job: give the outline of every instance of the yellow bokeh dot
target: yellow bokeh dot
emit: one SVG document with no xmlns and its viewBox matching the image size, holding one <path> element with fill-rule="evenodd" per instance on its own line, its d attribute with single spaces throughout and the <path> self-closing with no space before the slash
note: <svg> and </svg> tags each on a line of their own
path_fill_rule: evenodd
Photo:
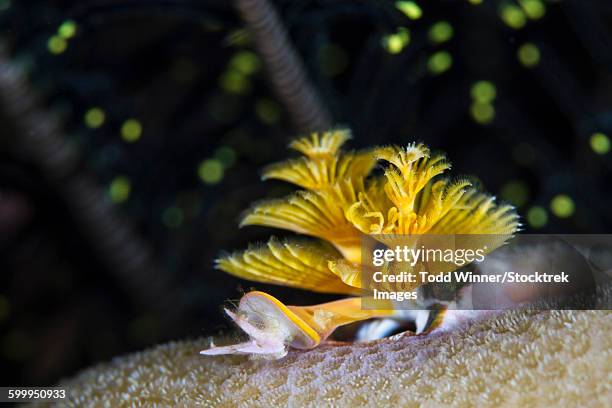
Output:
<svg viewBox="0 0 612 408">
<path fill-rule="evenodd" d="M 474 101 L 484 104 L 493 102 L 495 99 L 497 94 L 495 85 L 489 81 L 482 80 L 484 81 L 479 81 L 473 84 L 471 90 L 471 95 Z"/>
<path fill-rule="evenodd" d="M 394 6 L 410 19 L 415 20 L 419 19 L 422 15 L 422 11 L 420 7 L 415 2 L 411 1 L 396 1 Z"/>
<path fill-rule="evenodd" d="M 526 67 L 530 68 L 535 66 L 539 64 L 540 60 L 540 52 L 537 46 L 531 43 L 526 43 L 519 47 L 517 52 L 517 56 L 521 64 Z"/>
<path fill-rule="evenodd" d="M 50 37 L 47 43 L 47 47 L 50 53 L 57 55 L 62 53 L 66 50 L 67 46 L 67 41 L 63 38 L 57 35 L 53 35 L 55 36 Z"/>
<path fill-rule="evenodd" d="M 534 206 L 529 209 L 527 213 L 527 221 L 530 226 L 534 228 L 542 228 L 547 224 L 548 220 L 548 215 L 547 210 L 540 206 Z"/>
<path fill-rule="evenodd" d="M 483 0 L 468 0 L 468 2 L 474 5 L 476 5 L 481 4 Z"/>
<path fill-rule="evenodd" d="M 451 68 L 453 60 L 451 54 L 445 51 L 440 51 L 433 54 L 429 59 L 427 64 L 429 71 L 435 74 L 440 74 L 446 71 Z"/>
<path fill-rule="evenodd" d="M 249 92 L 251 88 L 251 81 L 247 75 L 235 68 L 230 68 L 224 73 L 222 75 L 220 79 L 220 85 L 222 89 L 229 93 L 234 94 L 245 94 Z"/>
<path fill-rule="evenodd" d="M 396 33 L 387 35 L 382 38 L 382 45 L 389 53 L 394 54 L 398 54 L 409 44 L 410 40 L 410 32 L 405 27 L 400 27 Z"/>
<path fill-rule="evenodd" d="M 567 218 L 573 215 L 575 209 L 575 205 L 573 200 L 568 196 L 564 194 L 559 194 L 552 199 L 550 205 L 551 212 L 556 216 L 560 218 Z"/>
<path fill-rule="evenodd" d="M 255 73 L 260 70 L 261 66 L 261 62 L 259 58 L 255 53 L 248 51 L 240 51 L 231 58 L 230 65 L 231 67 L 245 75 L 250 75 Z"/>
<path fill-rule="evenodd" d="M 76 23 L 72 20 L 68 20 L 64 22 L 63 22 L 58 29 L 58 34 L 61 38 L 65 39 L 69 39 L 75 36 L 77 31 L 77 27 Z"/>
<path fill-rule="evenodd" d="M 93 107 L 86 112 L 84 116 L 84 120 L 86 125 L 91 128 L 98 128 L 104 124 L 105 120 L 105 112 L 101 108 L 97 107 Z"/>
<path fill-rule="evenodd" d="M 528 18 L 535 20 L 542 18 L 545 14 L 546 10 L 544 3 L 540 0 L 520 0 L 520 4 Z"/>
<path fill-rule="evenodd" d="M 495 109 L 492 104 L 488 103 L 475 102 L 470 106 L 470 111 L 471 115 L 476 122 L 484 125 L 488 124 L 492 122 L 495 116 Z"/>
<path fill-rule="evenodd" d="M 451 39 L 454 33 L 453 28 L 449 22 L 445 21 L 439 21 L 432 26 L 429 31 L 428 36 L 431 42 L 436 43 L 442 43 L 447 41 Z"/>
<path fill-rule="evenodd" d="M 503 21 L 510 27 L 514 29 L 519 29 L 523 27 L 526 23 L 526 17 L 522 9 L 516 5 L 510 4 L 505 4 L 500 11 L 500 15 Z"/>
<path fill-rule="evenodd" d="M 386 37 L 385 36 L 384 42 L 385 48 L 388 52 L 392 54 L 396 54 L 402 51 L 404 45 L 400 38 L 394 34 Z"/>
<path fill-rule="evenodd" d="M 131 184 L 128 178 L 124 176 L 119 176 L 112 180 L 109 186 L 108 193 L 110 198 L 112 202 L 117 204 L 125 202 L 129 197 L 131 189 Z"/>
<path fill-rule="evenodd" d="M 142 125 L 138 120 L 134 119 L 127 119 L 123 124 L 121 128 L 121 136 L 124 141 L 131 143 L 138 141 L 141 137 L 142 133 Z"/>
<path fill-rule="evenodd" d="M 601 155 L 606 154 L 610 151 L 611 145 L 610 139 L 604 134 L 599 132 L 593 134 L 590 139 L 590 146 L 594 152 Z"/>
<path fill-rule="evenodd" d="M 200 163 L 198 170 L 198 174 L 200 178 L 204 183 L 209 184 L 215 184 L 222 180 L 224 173 L 224 169 L 223 165 L 221 161 L 217 159 L 207 159 Z"/>
</svg>

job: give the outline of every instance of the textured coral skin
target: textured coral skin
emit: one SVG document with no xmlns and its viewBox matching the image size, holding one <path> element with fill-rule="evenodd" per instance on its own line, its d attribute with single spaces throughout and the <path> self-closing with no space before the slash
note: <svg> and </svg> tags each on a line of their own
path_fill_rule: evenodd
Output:
<svg viewBox="0 0 612 408">
<path fill-rule="evenodd" d="M 469 407 L 537 406 L 556 407 L 604 407 L 612 401 L 612 311 L 511 311 L 448 330 L 421 336 L 409 336 L 357 344 L 327 344 L 309 351 L 292 351 L 282 360 L 253 360 L 243 356 L 204 357 L 197 353 L 208 345 L 204 340 L 171 343 L 121 358 L 86 371 L 64 384 L 75 397 L 69 406 L 160 406 L 261 407 L 291 406 L 388 407 L 407 406 L 433 407 L 444 406 Z"/>
</svg>

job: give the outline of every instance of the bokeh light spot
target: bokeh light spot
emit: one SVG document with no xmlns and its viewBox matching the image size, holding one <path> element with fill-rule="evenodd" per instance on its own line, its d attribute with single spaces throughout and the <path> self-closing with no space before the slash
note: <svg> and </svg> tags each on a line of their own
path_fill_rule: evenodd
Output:
<svg viewBox="0 0 612 408">
<path fill-rule="evenodd" d="M 534 206 L 529 209 L 527 213 L 527 221 L 530 226 L 534 228 L 542 228 L 547 224 L 548 220 L 548 215 L 547 210 L 540 206 Z"/>
<path fill-rule="evenodd" d="M 121 136 L 124 141 L 131 143 L 138 141 L 141 137 L 142 133 L 142 125 L 138 120 L 134 119 L 127 119 L 123 124 L 121 128 Z"/>
<path fill-rule="evenodd" d="M 520 4 L 527 17 L 531 19 L 536 20 L 541 18 L 545 15 L 546 9 L 544 3 L 540 0 L 519 0 Z"/>
<path fill-rule="evenodd" d="M 486 103 L 474 102 L 470 108 L 470 112 L 472 117 L 477 123 L 485 125 L 490 123 L 493 121 L 495 114 L 495 110 L 492 104 Z"/>
<path fill-rule="evenodd" d="M 236 94 L 245 94 L 249 92 L 251 88 L 251 82 L 248 76 L 236 69 L 229 69 L 221 76 L 220 81 L 220 85 L 222 89 L 229 93 Z"/>
<path fill-rule="evenodd" d="M 112 180 L 109 186 L 108 193 L 110 198 L 113 203 L 119 204 L 125 202 L 129 197 L 131 189 L 131 184 L 128 178 L 124 176 L 118 176 Z"/>
<path fill-rule="evenodd" d="M 382 38 L 382 44 L 386 51 L 392 54 L 398 54 L 409 44 L 410 40 L 410 33 L 406 28 L 400 27 L 396 33 L 387 35 Z"/>
<path fill-rule="evenodd" d="M 500 15 L 505 24 L 514 29 L 519 29 L 523 27 L 526 23 L 526 16 L 521 8 L 513 4 L 503 4 L 500 11 Z"/>
<path fill-rule="evenodd" d="M 440 51 L 435 53 L 429 58 L 428 63 L 428 67 L 429 71 L 435 74 L 440 74 L 446 71 L 451 68 L 453 60 L 451 54 L 445 51 Z"/>
<path fill-rule="evenodd" d="M 258 118 L 263 122 L 267 124 L 273 124 L 278 123 L 281 117 L 281 109 L 280 105 L 276 102 L 270 99 L 263 98 L 256 101 L 255 106 L 255 110 Z"/>
<path fill-rule="evenodd" d="M 593 151 L 598 154 L 602 155 L 606 154 L 610 151 L 611 145 L 610 139 L 604 134 L 599 132 L 593 134 L 590 139 L 590 145 Z"/>
<path fill-rule="evenodd" d="M 575 210 L 575 205 L 573 200 L 567 195 L 563 194 L 559 194 L 552 199 L 550 205 L 551 210 L 554 215 L 560 218 L 567 218 L 572 216 Z"/>
<path fill-rule="evenodd" d="M 522 181 L 516 180 L 515 181 L 511 181 L 502 186 L 500 193 L 502 199 L 509 202 L 518 207 L 520 207 L 526 204 L 529 198 L 529 189 L 526 183 Z"/>
<path fill-rule="evenodd" d="M 163 211 L 162 217 L 162 221 L 166 227 L 171 228 L 177 228 L 181 226 L 183 222 L 184 218 L 183 212 L 180 208 L 176 207 L 169 207 Z"/>
<path fill-rule="evenodd" d="M 58 34 L 61 38 L 65 39 L 69 39 L 75 36 L 77 31 L 77 24 L 72 20 L 67 20 L 61 24 L 58 29 Z"/>
<path fill-rule="evenodd" d="M 217 159 L 207 159 L 200 163 L 198 170 L 198 174 L 201 180 L 206 184 L 215 184 L 221 181 L 224 174 L 224 170 L 223 165 L 221 161 Z"/>
<path fill-rule="evenodd" d="M 57 35 L 53 35 L 55 36 L 50 37 L 47 43 L 47 47 L 50 53 L 55 54 L 53 55 L 58 55 L 62 53 L 66 50 L 67 46 L 67 41 L 63 38 Z"/>
<path fill-rule="evenodd" d="M 11 1 L 9 0 L 0 0 L 0 11 L 5 11 L 9 9 L 11 5 Z"/>
<path fill-rule="evenodd" d="M 258 56 L 252 52 L 248 51 L 240 51 L 233 56 L 230 62 L 230 67 L 245 75 L 251 75 L 259 71 L 261 67 L 261 62 Z"/>
<path fill-rule="evenodd" d="M 493 102 L 495 99 L 497 94 L 495 85 L 489 81 L 482 80 L 484 81 L 479 81 L 473 84 L 471 90 L 471 95 L 474 101 L 484 104 Z"/>
<path fill-rule="evenodd" d="M 90 128 L 98 128 L 104 124 L 105 118 L 105 112 L 101 108 L 97 107 L 93 107 L 86 112 L 84 116 L 84 120 L 86 125 Z"/>
<path fill-rule="evenodd" d="M 468 0 L 469 3 L 474 5 L 478 5 L 481 4 L 483 0 Z"/>
<path fill-rule="evenodd" d="M 539 64 L 540 60 L 540 52 L 537 46 L 531 43 L 526 43 L 519 47 L 517 52 L 517 56 L 521 64 L 526 67 L 530 68 L 535 66 Z"/>
<path fill-rule="evenodd" d="M 410 19 L 415 20 L 419 19 L 422 15 L 422 11 L 420 7 L 415 2 L 411 1 L 396 1 L 394 6 Z"/>
<path fill-rule="evenodd" d="M 447 41 L 451 39 L 454 33 L 453 28 L 449 22 L 445 21 L 439 21 L 432 26 L 429 31 L 428 35 L 431 42 L 436 43 L 442 43 Z"/>
<path fill-rule="evenodd" d="M 231 147 L 227 146 L 220 146 L 215 152 L 213 156 L 221 162 L 224 168 L 228 168 L 234 165 L 236 160 L 236 154 L 235 150 Z"/>
</svg>

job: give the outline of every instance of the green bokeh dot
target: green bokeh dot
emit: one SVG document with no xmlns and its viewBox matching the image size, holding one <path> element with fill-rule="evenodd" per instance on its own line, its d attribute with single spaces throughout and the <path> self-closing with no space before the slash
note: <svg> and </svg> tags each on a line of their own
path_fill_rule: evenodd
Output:
<svg viewBox="0 0 612 408">
<path fill-rule="evenodd" d="M 435 74 L 441 74 L 451 68 L 453 61 L 451 54 L 445 51 L 439 51 L 430 56 L 427 64 L 429 71 Z"/>
<path fill-rule="evenodd" d="M 526 23 L 526 16 L 521 8 L 513 4 L 505 4 L 500 11 L 500 15 L 503 21 L 510 27 L 514 29 L 519 29 L 523 27 Z"/>
<path fill-rule="evenodd" d="M 410 40 L 410 34 L 409 30 L 401 26 L 396 33 L 387 35 L 382 38 L 382 44 L 385 49 L 391 54 L 398 54 L 409 44 Z"/>
<path fill-rule="evenodd" d="M 105 120 L 105 112 L 101 108 L 97 107 L 93 107 L 86 112 L 84 116 L 84 120 L 86 125 L 91 128 L 98 128 L 104 124 Z"/>
<path fill-rule="evenodd" d="M 259 58 L 255 53 L 248 51 L 240 51 L 231 58 L 230 65 L 232 68 L 245 75 L 251 75 L 259 71 L 261 67 L 261 62 Z"/>
<path fill-rule="evenodd" d="M 560 218 L 567 218 L 572 216 L 575 210 L 575 205 L 573 200 L 567 195 L 563 194 L 559 194 L 552 199 L 550 205 L 551 212 L 556 216 Z"/>
<path fill-rule="evenodd" d="M 474 83 L 471 89 L 471 95 L 474 101 L 481 103 L 490 103 L 494 101 L 496 97 L 497 93 L 495 85 L 489 81 L 483 80 Z"/>
<path fill-rule="evenodd" d="M 412 1 L 396 1 L 394 6 L 410 19 L 415 20 L 419 19 L 423 15 L 422 10 L 416 2 Z"/>
<path fill-rule="evenodd" d="M 548 215 L 547 210 L 540 206 L 534 206 L 529 209 L 527 213 L 527 221 L 530 226 L 534 228 L 542 228 L 547 224 L 548 220 Z"/>
<path fill-rule="evenodd" d="M 200 163 L 198 170 L 198 174 L 200 178 L 204 183 L 209 184 L 215 184 L 221 181 L 224 174 L 224 170 L 223 165 L 221 161 L 217 159 L 207 159 Z"/>
<path fill-rule="evenodd" d="M 531 43 L 526 43 L 519 47 L 517 52 L 517 56 L 521 64 L 526 67 L 529 68 L 533 67 L 539 64 L 540 60 L 540 52 L 537 46 Z"/>
<path fill-rule="evenodd" d="M 67 41 L 63 38 L 57 35 L 53 35 L 55 36 L 50 37 L 47 43 L 47 47 L 50 53 L 55 54 L 53 55 L 58 55 L 62 53 L 66 50 L 67 46 Z"/>
<path fill-rule="evenodd" d="M 495 109 L 492 104 L 488 103 L 484 103 L 474 102 L 470 108 L 470 112 L 473 118 L 477 123 L 485 125 L 490 123 L 494 120 L 495 114 Z"/>
<path fill-rule="evenodd" d="M 610 140 L 608 136 L 602 133 L 598 132 L 593 134 L 590 139 L 590 145 L 593 151 L 598 154 L 602 155 L 606 154 L 610 151 L 611 145 Z"/>
<path fill-rule="evenodd" d="M 138 120 L 134 119 L 127 119 L 123 124 L 121 128 L 121 136 L 124 141 L 131 143 L 138 141 L 141 137 L 142 133 L 142 125 Z"/>
<path fill-rule="evenodd" d="M 62 23 L 58 29 L 58 34 L 61 38 L 65 39 L 69 39 L 75 36 L 77 31 L 77 27 L 76 23 L 72 20 L 66 20 L 66 21 Z"/>
<path fill-rule="evenodd" d="M 231 94 L 237 94 L 239 95 L 248 93 L 251 89 L 251 81 L 247 75 L 240 71 L 236 69 L 232 68 L 223 73 L 220 79 L 220 85 L 222 89 Z"/>
<path fill-rule="evenodd" d="M 110 198 L 112 202 L 119 204 L 125 202 L 129 197 L 131 189 L 131 184 L 128 178 L 124 176 L 119 176 L 112 180 L 109 186 L 108 193 Z"/>
<path fill-rule="evenodd" d="M 545 14 L 546 10 L 544 3 L 540 0 L 520 0 L 520 4 L 528 18 L 535 20 L 542 18 Z"/>
<path fill-rule="evenodd" d="M 436 43 L 442 43 L 447 41 L 451 39 L 454 33 L 453 28 L 449 22 L 445 21 L 439 21 L 432 26 L 429 31 L 428 35 L 431 42 Z"/>
</svg>

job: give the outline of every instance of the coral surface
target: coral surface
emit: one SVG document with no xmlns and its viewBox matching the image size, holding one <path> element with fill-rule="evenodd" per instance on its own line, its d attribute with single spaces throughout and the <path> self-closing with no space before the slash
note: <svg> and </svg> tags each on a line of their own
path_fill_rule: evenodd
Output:
<svg viewBox="0 0 612 408">
<path fill-rule="evenodd" d="M 203 357 L 197 353 L 207 345 L 205 339 L 166 344 L 89 369 L 64 384 L 73 396 L 69 406 L 160 406 L 261 407 L 291 406 L 318 407 L 328 406 L 419 407 L 453 406 L 462 407 L 517 406 L 604 407 L 612 400 L 612 337 L 612 313 L 608 311 L 565 311 L 514 311 L 501 313 L 446 331 L 438 331 L 424 336 L 403 336 L 367 343 L 339 344 L 325 343 L 318 348 L 306 351 L 293 350 L 282 360 L 254 360 L 244 356 Z"/>
</svg>

